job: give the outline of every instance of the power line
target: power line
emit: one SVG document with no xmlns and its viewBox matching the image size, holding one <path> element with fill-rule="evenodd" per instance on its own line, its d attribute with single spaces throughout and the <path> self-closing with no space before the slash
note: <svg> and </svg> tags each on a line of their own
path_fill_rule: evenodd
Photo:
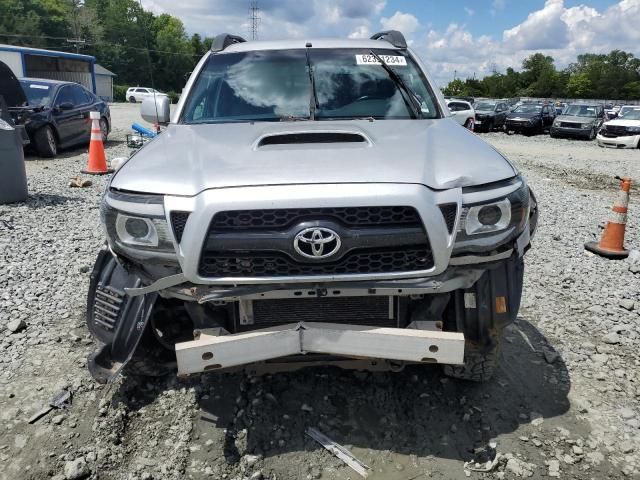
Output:
<svg viewBox="0 0 640 480">
<path fill-rule="evenodd" d="M 260 10 L 258 6 L 258 0 L 251 0 L 249 8 L 249 32 L 250 30 L 252 40 L 258 40 L 258 31 L 261 20 L 259 13 Z"/>
</svg>

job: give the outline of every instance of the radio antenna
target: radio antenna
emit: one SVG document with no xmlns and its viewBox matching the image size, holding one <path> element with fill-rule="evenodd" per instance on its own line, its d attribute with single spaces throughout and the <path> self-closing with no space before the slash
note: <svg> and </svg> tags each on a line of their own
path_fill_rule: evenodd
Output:
<svg viewBox="0 0 640 480">
<path fill-rule="evenodd" d="M 259 13 L 258 0 L 251 0 L 249 8 L 249 31 L 251 35 L 252 40 L 258 40 L 258 32 L 259 26 L 261 19 Z"/>
</svg>

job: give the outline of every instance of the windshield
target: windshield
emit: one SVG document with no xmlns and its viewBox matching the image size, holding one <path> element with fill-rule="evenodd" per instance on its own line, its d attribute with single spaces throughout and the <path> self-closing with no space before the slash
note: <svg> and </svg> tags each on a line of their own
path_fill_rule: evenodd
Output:
<svg viewBox="0 0 640 480">
<path fill-rule="evenodd" d="M 216 54 L 210 57 L 191 90 L 181 117 L 183 123 L 193 124 L 198 123 L 294 120 L 311 118 L 312 90 L 307 61 L 307 51 L 303 49 Z M 365 118 L 386 119 L 409 119 L 415 116 L 403 95 L 402 90 L 384 69 L 366 49 L 309 49 L 309 62 L 312 66 L 318 104 L 315 114 L 316 120 Z M 375 50 L 403 80 L 419 99 L 423 118 L 435 118 L 439 116 L 434 97 L 422 73 L 412 59 L 406 53 L 393 50 Z"/>
<path fill-rule="evenodd" d="M 496 107 L 496 103 L 486 102 L 479 102 L 474 105 L 475 110 L 493 111 Z"/>
<path fill-rule="evenodd" d="M 640 120 L 640 108 L 635 108 L 637 109 L 631 109 L 626 111 L 624 115 L 624 119 L 627 120 Z"/>
<path fill-rule="evenodd" d="M 596 106 L 582 105 L 570 105 L 564 110 L 563 115 L 571 116 L 586 117 L 596 117 Z"/>
<path fill-rule="evenodd" d="M 30 106 L 46 106 L 50 104 L 51 100 L 52 89 L 51 85 L 30 81 L 21 80 L 20 83 L 27 98 L 28 104 Z"/>
<path fill-rule="evenodd" d="M 540 113 L 542 109 L 543 108 L 539 105 L 520 105 L 513 110 L 514 113 Z"/>
<path fill-rule="evenodd" d="M 623 106 L 620 111 L 619 114 L 619 116 L 626 116 L 626 115 L 628 112 L 638 108 L 639 107 L 631 106 Z"/>
</svg>

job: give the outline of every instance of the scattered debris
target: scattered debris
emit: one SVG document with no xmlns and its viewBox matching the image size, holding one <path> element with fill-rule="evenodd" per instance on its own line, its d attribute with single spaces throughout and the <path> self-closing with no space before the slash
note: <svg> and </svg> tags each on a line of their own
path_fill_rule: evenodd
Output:
<svg viewBox="0 0 640 480">
<path fill-rule="evenodd" d="M 51 398 L 48 405 L 43 408 L 29 418 L 28 423 L 32 424 L 41 418 L 46 415 L 54 409 L 65 409 L 71 405 L 72 395 L 70 390 L 65 389 L 60 392 Z"/>
<path fill-rule="evenodd" d="M 17 333 L 25 329 L 27 325 L 26 324 L 23 320 L 13 320 L 9 322 L 8 321 L 7 328 L 8 330 L 13 333 Z"/>
<path fill-rule="evenodd" d="M 89 476 L 91 472 L 88 466 L 84 457 L 80 457 L 74 460 L 66 462 L 64 468 L 64 474 L 67 480 L 78 480 L 83 479 Z"/>
<path fill-rule="evenodd" d="M 316 429 L 311 427 L 306 430 L 307 435 L 308 435 L 322 445 L 326 449 L 343 461 L 350 467 L 364 478 L 367 478 L 369 474 L 370 468 L 359 460 L 348 450 L 341 445 L 335 442 Z"/>
<path fill-rule="evenodd" d="M 91 181 L 86 179 L 82 179 L 79 177 L 74 177 L 72 178 L 71 178 L 68 186 L 71 188 L 84 188 L 88 187 L 92 185 Z"/>
<path fill-rule="evenodd" d="M 495 442 L 491 442 L 486 447 L 476 451 L 474 459 L 464 463 L 464 469 L 467 471 L 483 472 L 484 473 L 493 471 L 497 467 L 500 462 L 501 456 L 496 449 L 497 444 Z"/>
<path fill-rule="evenodd" d="M 530 348 L 533 352 L 537 353 L 537 351 L 526 334 L 515 324 L 513 324 L 513 328 L 519 333 Z"/>
</svg>

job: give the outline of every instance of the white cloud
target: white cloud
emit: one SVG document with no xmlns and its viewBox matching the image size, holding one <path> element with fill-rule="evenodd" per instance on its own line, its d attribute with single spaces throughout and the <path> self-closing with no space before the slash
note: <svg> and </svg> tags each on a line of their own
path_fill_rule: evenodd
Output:
<svg viewBox="0 0 640 480">
<path fill-rule="evenodd" d="M 473 16 L 475 12 L 474 11 L 474 10 L 468 7 L 464 7 L 464 11 L 466 12 L 468 16 Z"/>
<path fill-rule="evenodd" d="M 420 24 L 417 18 L 411 14 L 397 11 L 389 18 L 382 18 L 380 22 L 384 30 L 398 30 L 402 32 L 406 35 L 409 35 L 413 33 L 419 28 Z"/>
<path fill-rule="evenodd" d="M 583 5 L 567 8 L 562 0 L 547 0 L 541 9 L 533 12 L 521 23 L 504 31 L 501 40 L 485 36 L 474 37 L 465 26 L 451 24 L 444 30 L 431 29 L 423 40 L 416 43 L 418 51 L 441 86 L 451 81 L 455 70 L 458 77 L 470 77 L 475 73 L 478 78 L 490 73 L 493 68 L 503 71 L 508 67 L 520 69 L 523 58 L 539 51 L 554 58 L 559 69 L 573 62 L 579 53 L 607 53 L 614 49 L 622 49 L 640 56 L 640 31 L 636 21 L 640 16 L 640 0 L 624 0 L 602 11 Z"/>
</svg>

